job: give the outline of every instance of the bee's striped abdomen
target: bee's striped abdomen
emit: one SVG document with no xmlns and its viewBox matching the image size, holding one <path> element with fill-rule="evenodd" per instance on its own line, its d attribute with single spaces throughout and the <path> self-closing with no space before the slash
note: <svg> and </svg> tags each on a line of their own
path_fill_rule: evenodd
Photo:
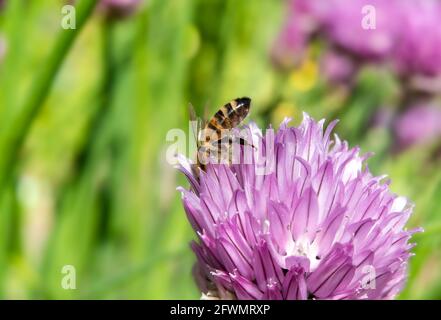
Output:
<svg viewBox="0 0 441 320">
<path fill-rule="evenodd" d="M 219 109 L 206 125 L 206 128 L 210 129 L 209 133 L 205 135 L 205 142 L 215 141 L 222 138 L 221 133 L 222 130 L 228 130 L 233 128 L 239 125 L 246 117 L 249 111 L 251 99 L 245 97 L 243 98 L 238 98 L 231 101 Z"/>
<path fill-rule="evenodd" d="M 210 121 L 216 128 L 227 129 L 231 129 L 237 126 L 245 119 L 248 114 L 251 100 L 245 97 L 235 99 L 226 104 L 218 110 L 214 116 Z"/>
</svg>

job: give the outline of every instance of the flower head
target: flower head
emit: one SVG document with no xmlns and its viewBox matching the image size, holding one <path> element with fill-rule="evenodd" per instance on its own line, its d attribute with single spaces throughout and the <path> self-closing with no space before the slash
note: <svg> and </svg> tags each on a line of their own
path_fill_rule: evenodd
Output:
<svg viewBox="0 0 441 320">
<path fill-rule="evenodd" d="M 336 135 L 331 139 L 335 121 L 324 130 L 324 121 L 317 122 L 305 114 L 300 127 L 288 127 L 288 120 L 284 121 L 275 135 L 264 135 L 254 123 L 244 128 L 250 132 L 255 146 L 251 163 L 228 164 L 210 164 L 197 176 L 192 173 L 190 163 L 182 157 L 180 169 L 191 182 L 191 190 L 179 188 L 187 216 L 199 239 L 192 247 L 197 257 L 196 272 L 198 285 L 203 293 L 221 298 L 254 299 L 378 299 L 393 298 L 401 289 L 405 281 L 408 260 L 412 246 L 409 240 L 416 230 L 408 231 L 403 228 L 412 211 L 412 205 L 403 197 L 396 196 L 389 191 L 389 185 L 384 176 L 376 177 L 370 173 L 365 163 L 368 156 L 360 156 L 358 148 L 351 148 Z M 259 167 L 263 162 L 269 169 L 263 175 Z"/>
</svg>

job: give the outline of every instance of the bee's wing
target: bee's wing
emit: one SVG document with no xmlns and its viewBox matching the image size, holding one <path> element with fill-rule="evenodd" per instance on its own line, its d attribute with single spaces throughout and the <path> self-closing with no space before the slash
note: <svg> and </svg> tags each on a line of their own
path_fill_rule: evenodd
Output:
<svg viewBox="0 0 441 320">
<path fill-rule="evenodd" d="M 208 114 L 209 110 L 209 102 L 207 101 L 204 106 L 203 113 L 203 119 L 205 119 L 205 121 L 209 121 L 207 120 L 211 119 L 209 113 Z M 203 123 L 204 127 L 206 123 Z"/>
<path fill-rule="evenodd" d="M 197 117 L 194 107 L 190 102 L 189 104 L 189 115 L 191 123 L 192 130 L 196 144 L 198 145 L 199 143 L 199 133 L 203 126 L 202 120 L 201 119 Z"/>
</svg>

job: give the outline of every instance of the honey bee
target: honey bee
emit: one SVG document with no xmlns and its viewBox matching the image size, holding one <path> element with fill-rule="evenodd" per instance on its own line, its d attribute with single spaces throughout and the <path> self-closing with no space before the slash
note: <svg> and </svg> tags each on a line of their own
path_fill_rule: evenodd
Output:
<svg viewBox="0 0 441 320">
<path fill-rule="evenodd" d="M 197 149 L 197 154 L 196 173 L 198 173 L 197 167 L 204 171 L 208 160 L 212 155 L 216 155 L 218 161 L 225 153 L 225 149 L 231 150 L 231 143 L 238 142 L 242 145 L 249 145 L 243 138 L 237 137 L 232 137 L 228 134 L 230 130 L 238 126 L 247 116 L 249 112 L 251 104 L 251 99 L 246 96 L 241 98 L 237 98 L 227 103 L 219 109 L 209 121 L 202 121 L 198 119 L 191 104 L 190 105 L 190 120 L 196 125 L 196 129 L 193 125 L 193 131 L 195 134 Z"/>
</svg>

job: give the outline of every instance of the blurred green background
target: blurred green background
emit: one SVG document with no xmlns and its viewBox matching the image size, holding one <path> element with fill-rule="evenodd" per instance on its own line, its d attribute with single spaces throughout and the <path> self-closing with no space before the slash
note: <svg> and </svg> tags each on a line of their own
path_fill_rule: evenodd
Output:
<svg viewBox="0 0 441 320">
<path fill-rule="evenodd" d="M 406 299 L 441 298 L 441 236 L 441 180 L 440 159 L 433 144 L 415 147 L 400 153 L 393 152 L 391 134 L 387 128 L 370 126 L 370 120 L 379 106 L 392 105 L 399 99 L 397 80 L 383 69 L 367 66 L 359 72 L 352 87 L 330 84 L 321 76 L 317 60 L 322 48 L 322 43 L 311 43 L 307 57 L 298 66 L 282 71 L 274 66 L 270 57 L 271 48 L 283 22 L 285 7 L 284 1 L 264 0 L 147 0 L 132 15 L 121 19 L 110 19 L 89 0 L 77 1 L 77 30 L 63 30 L 60 25 L 64 1 L 33 1 L 13 0 L 0 11 L 0 35 L 6 41 L 6 54 L 0 65 L 0 297 L 8 299 L 132 298 L 137 299 L 196 299 L 200 297 L 191 275 L 194 258 L 188 244 L 194 235 L 185 216 L 176 187 L 188 183 L 165 159 L 167 131 L 172 128 L 188 129 L 187 104 L 192 102 L 200 114 L 207 103 L 210 115 L 221 105 L 235 97 L 248 96 L 254 99 L 250 118 L 264 127 L 272 123 L 276 128 L 285 115 L 299 123 L 302 110 L 317 118 L 340 118 L 337 132 L 353 146 L 359 144 L 364 152 L 373 151 L 377 154 L 369 160 L 370 169 L 376 174 L 390 174 L 393 192 L 410 197 L 417 206 L 408 227 L 423 226 L 427 231 L 414 237 L 417 243 L 411 263 L 408 285 L 400 297 Z M 73 265 L 76 270 L 76 290 L 64 290 L 61 285 L 64 265 Z"/>
</svg>

